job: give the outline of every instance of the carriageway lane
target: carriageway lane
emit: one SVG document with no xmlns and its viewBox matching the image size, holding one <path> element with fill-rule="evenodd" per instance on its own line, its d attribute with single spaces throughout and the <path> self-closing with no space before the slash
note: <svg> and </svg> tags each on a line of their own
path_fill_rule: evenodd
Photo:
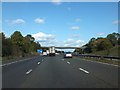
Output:
<svg viewBox="0 0 120 90">
<path fill-rule="evenodd" d="M 22 84 L 26 78 L 27 76 L 26 77 L 26 72 L 30 70 L 31 69 L 35 69 L 37 67 L 37 63 L 40 62 L 42 62 L 42 57 L 38 57 L 38 56 L 35 58 L 30 58 L 24 61 L 19 61 L 15 63 L 7 65 L 7 64 L 3 66 L 2 67 L 2 87 L 5 88 L 18 88 L 20 84 Z"/>
<path fill-rule="evenodd" d="M 81 70 L 78 69 L 76 64 L 71 63 L 73 62 L 71 61 L 75 59 L 68 59 L 69 60 L 71 60 L 69 65 L 69 63 L 67 63 L 67 58 L 66 60 L 65 58 L 64 61 L 62 56 L 56 56 L 54 57 L 40 57 L 36 59 L 33 60 L 33 59 L 27 61 L 21 62 L 16 63 L 9 65 L 3 67 L 3 88 L 113 88 L 117 86 L 115 86 L 110 84 L 106 81 L 102 79 L 101 79 L 94 75 L 92 71 L 88 69 L 86 70 L 89 70 L 89 73 L 86 73 Z M 32 72 L 28 74 L 26 74 L 26 71 L 32 69 Z M 80 66 L 82 65 L 78 66 L 81 67 L 84 69 L 86 69 L 85 66 Z M 92 66 L 89 64 L 87 64 L 87 66 Z M 38 62 L 41 62 L 39 65 Z M 100 69 L 96 70 L 99 71 L 99 70 Z"/>
<path fill-rule="evenodd" d="M 55 56 L 57 57 L 45 57 L 44 60 L 45 60 L 44 63 L 43 63 L 36 68 L 33 73 L 30 74 L 26 80 L 21 86 L 21 87 L 25 88 L 23 87 L 38 88 L 107 88 L 114 87 L 112 86 L 104 81 L 104 80 L 99 79 L 95 77 L 91 74 L 88 74 L 83 72 L 78 69 L 75 68 L 66 62 L 62 61 L 63 57 L 59 56 Z"/>
<path fill-rule="evenodd" d="M 111 65 L 102 63 L 100 63 L 88 60 L 84 60 L 83 58 L 78 57 L 75 57 L 71 58 L 65 58 L 64 61 L 72 63 L 70 65 L 74 67 L 75 68 L 79 68 L 80 67 L 85 69 L 86 70 L 90 71 L 91 74 L 97 78 L 103 80 L 109 84 L 114 87 L 118 87 L 118 78 L 119 80 L 118 75 L 119 73 L 118 72 L 119 68 L 118 70 L 118 66 Z"/>
</svg>

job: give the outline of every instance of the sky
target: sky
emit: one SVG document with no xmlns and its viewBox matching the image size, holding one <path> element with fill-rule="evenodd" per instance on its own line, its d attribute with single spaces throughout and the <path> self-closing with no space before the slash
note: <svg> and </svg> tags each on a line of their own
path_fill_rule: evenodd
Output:
<svg viewBox="0 0 120 90">
<path fill-rule="evenodd" d="M 41 45 L 42 46 L 68 46 L 81 47 L 81 46 L 86 44 L 93 37 L 97 38 L 98 37 L 105 37 L 109 34 L 114 32 L 118 32 L 118 25 L 120 22 L 118 19 L 118 3 L 116 2 L 2 2 L 2 29 L 1 31 L 5 33 L 6 37 L 10 37 L 15 31 L 20 31 L 24 37 L 28 34 L 31 34 L 35 39 L 37 42 L 38 40 Z"/>
</svg>

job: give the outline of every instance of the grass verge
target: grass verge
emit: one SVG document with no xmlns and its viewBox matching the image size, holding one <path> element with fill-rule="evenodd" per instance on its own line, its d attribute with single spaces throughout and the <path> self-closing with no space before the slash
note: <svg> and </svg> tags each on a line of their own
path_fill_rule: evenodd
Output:
<svg viewBox="0 0 120 90">
<path fill-rule="evenodd" d="M 84 58 L 85 60 L 90 60 L 90 61 L 97 61 L 97 62 L 108 63 L 109 64 L 117 65 L 120 66 L 120 60 L 110 60 L 110 59 L 105 59 L 105 58 L 103 58 L 101 59 L 101 58 L 79 57 L 79 58 L 82 58 L 83 59 Z M 75 56 L 76 57 L 76 56 Z M 78 58 L 78 57 L 77 58 Z"/>
<path fill-rule="evenodd" d="M 39 54 L 31 54 L 33 55 L 29 55 L 22 57 L 17 57 L 13 56 L 15 57 L 11 56 L 7 57 L 2 57 L 1 62 L 2 60 L 2 64 L 3 64 L 11 62 L 18 61 L 24 59 L 31 58 L 32 57 L 39 56 Z"/>
</svg>

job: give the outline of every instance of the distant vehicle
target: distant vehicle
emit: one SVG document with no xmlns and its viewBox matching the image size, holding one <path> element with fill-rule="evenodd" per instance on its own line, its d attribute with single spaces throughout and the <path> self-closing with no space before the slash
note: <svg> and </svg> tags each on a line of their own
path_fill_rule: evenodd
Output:
<svg viewBox="0 0 120 90">
<path fill-rule="evenodd" d="M 47 56 L 47 52 L 43 52 L 43 56 Z"/>
<path fill-rule="evenodd" d="M 49 55 L 49 50 L 46 51 L 47 55 Z"/>
<path fill-rule="evenodd" d="M 71 52 L 67 52 L 64 54 L 64 58 L 72 58 L 72 53 Z"/>
<path fill-rule="evenodd" d="M 55 56 L 55 47 L 53 46 L 49 48 L 49 56 Z"/>
<path fill-rule="evenodd" d="M 54 53 L 57 55 L 59 55 L 59 53 Z"/>
</svg>

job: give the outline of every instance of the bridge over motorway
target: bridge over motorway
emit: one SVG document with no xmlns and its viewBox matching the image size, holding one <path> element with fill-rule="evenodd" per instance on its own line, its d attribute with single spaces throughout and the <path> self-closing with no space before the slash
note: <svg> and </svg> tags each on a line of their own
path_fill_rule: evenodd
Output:
<svg viewBox="0 0 120 90">
<path fill-rule="evenodd" d="M 51 47 L 55 47 L 55 49 L 76 49 L 76 48 L 80 49 L 84 49 L 86 47 L 63 47 L 51 46 L 43 46 L 41 48 L 45 49 L 43 48 L 49 49 Z"/>
</svg>

